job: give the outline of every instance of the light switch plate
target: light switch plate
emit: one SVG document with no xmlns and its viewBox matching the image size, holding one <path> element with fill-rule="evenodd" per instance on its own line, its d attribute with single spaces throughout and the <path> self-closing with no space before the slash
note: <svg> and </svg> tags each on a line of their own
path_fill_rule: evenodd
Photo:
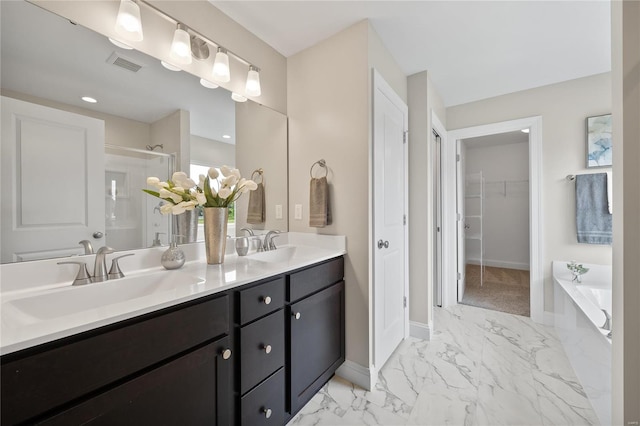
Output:
<svg viewBox="0 0 640 426">
<path fill-rule="evenodd" d="M 302 220 L 302 205 L 300 204 L 296 204 L 295 207 L 295 211 L 294 216 L 295 220 Z"/>
<path fill-rule="evenodd" d="M 283 217 L 282 205 L 279 204 L 275 206 L 275 218 L 278 219 L 282 219 Z"/>
</svg>

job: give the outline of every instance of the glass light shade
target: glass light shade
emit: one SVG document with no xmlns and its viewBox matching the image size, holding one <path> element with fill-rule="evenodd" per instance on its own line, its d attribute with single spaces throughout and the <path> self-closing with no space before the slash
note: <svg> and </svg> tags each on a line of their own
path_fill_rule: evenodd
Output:
<svg viewBox="0 0 640 426">
<path fill-rule="evenodd" d="M 178 67 L 172 64 L 165 61 L 161 61 L 161 65 L 165 68 L 171 71 L 181 71 L 181 68 Z"/>
<path fill-rule="evenodd" d="M 230 78 L 229 59 L 227 53 L 223 49 L 219 48 L 216 54 L 212 73 L 215 80 L 219 82 L 229 82 Z"/>
<path fill-rule="evenodd" d="M 115 30 L 117 34 L 126 39 L 132 41 L 143 41 L 143 33 L 140 14 L 140 7 L 132 0 L 121 0 L 115 26 Z"/>
<path fill-rule="evenodd" d="M 232 92 L 231 97 L 234 101 L 239 102 L 246 102 L 247 100 L 248 99 L 244 96 L 234 92 Z"/>
<path fill-rule="evenodd" d="M 175 31 L 171 48 L 170 57 L 177 63 L 184 65 L 191 64 L 192 57 L 190 37 L 185 28 L 182 24 L 179 24 Z"/>
<path fill-rule="evenodd" d="M 132 47 L 125 43 L 110 37 L 107 39 L 113 44 L 118 47 L 128 50 L 133 50 L 133 47 Z"/>
<path fill-rule="evenodd" d="M 260 83 L 259 74 L 258 70 L 254 67 L 250 66 L 247 77 L 245 93 L 249 96 L 257 97 L 261 95 L 261 88 Z"/>
<path fill-rule="evenodd" d="M 211 89 L 215 89 L 219 87 L 220 86 L 208 80 L 204 79 L 200 79 L 200 84 L 205 87 Z"/>
</svg>

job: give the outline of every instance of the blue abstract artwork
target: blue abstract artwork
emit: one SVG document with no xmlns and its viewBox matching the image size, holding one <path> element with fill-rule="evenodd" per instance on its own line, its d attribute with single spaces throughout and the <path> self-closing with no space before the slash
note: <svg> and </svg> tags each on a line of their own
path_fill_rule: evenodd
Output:
<svg viewBox="0 0 640 426">
<path fill-rule="evenodd" d="M 596 116 L 587 118 L 587 167 L 612 167 L 612 128 L 611 113 L 606 115 Z"/>
</svg>

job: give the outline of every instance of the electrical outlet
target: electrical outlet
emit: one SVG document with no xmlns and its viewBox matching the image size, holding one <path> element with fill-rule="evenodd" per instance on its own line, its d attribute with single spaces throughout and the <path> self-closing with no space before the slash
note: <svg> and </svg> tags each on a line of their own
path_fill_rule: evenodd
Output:
<svg viewBox="0 0 640 426">
<path fill-rule="evenodd" d="M 294 216 L 295 220 L 302 220 L 302 205 L 300 204 L 296 204 L 295 207 L 295 211 Z"/>
<path fill-rule="evenodd" d="M 275 208 L 275 218 L 277 219 L 281 219 L 283 218 L 283 214 L 282 205 L 276 205 Z"/>
</svg>

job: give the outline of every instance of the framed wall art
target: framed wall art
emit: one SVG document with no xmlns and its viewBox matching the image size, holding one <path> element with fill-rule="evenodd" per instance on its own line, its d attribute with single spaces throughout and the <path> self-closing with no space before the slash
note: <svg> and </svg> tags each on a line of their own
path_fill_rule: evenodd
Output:
<svg viewBox="0 0 640 426">
<path fill-rule="evenodd" d="M 597 116 L 587 117 L 586 122 L 586 128 L 587 168 L 608 167 L 612 167 L 612 118 L 611 114 L 606 114 Z"/>
</svg>

